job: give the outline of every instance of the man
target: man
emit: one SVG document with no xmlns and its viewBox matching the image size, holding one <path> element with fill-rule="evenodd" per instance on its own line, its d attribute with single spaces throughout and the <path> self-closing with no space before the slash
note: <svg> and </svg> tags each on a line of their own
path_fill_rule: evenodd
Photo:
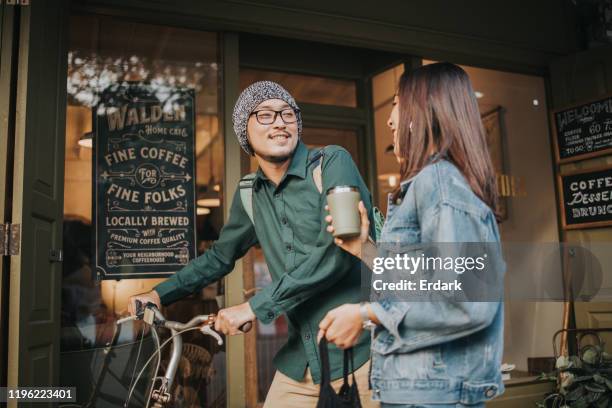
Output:
<svg viewBox="0 0 612 408">
<path fill-rule="evenodd" d="M 335 245 L 331 234 L 326 231 L 325 190 L 338 185 L 358 186 L 367 209 L 371 213 L 370 195 L 349 153 L 340 147 L 332 146 L 325 148 L 321 165 L 322 173 L 321 181 L 323 194 L 318 190 L 313 173 L 320 163 L 315 150 L 310 150 L 301 142 L 302 122 L 300 111 L 293 97 L 281 86 L 273 82 L 256 82 L 244 90 L 236 102 L 233 114 L 234 130 L 243 149 L 256 157 L 259 168 L 252 181 L 252 222 L 238 190 L 234 195 L 229 218 L 214 245 L 201 256 L 148 293 L 132 297 L 129 303 L 132 314 L 135 300 L 167 305 L 223 277 L 232 270 L 236 260 L 240 258 L 255 244 L 260 244 L 274 281 L 243 304 L 219 310 L 214 329 L 228 335 L 240 334 L 240 326 L 255 319 L 268 324 L 285 313 L 289 327 L 288 341 L 276 355 L 274 361 L 277 371 L 265 403 L 264 408 L 289 407 L 315 407 L 318 397 L 321 374 L 317 343 L 318 324 L 328 311 L 342 304 L 360 302 L 360 263 L 357 259 Z M 372 406 L 368 384 L 369 335 L 362 335 L 354 350 L 357 381 L 364 407 Z M 330 345 L 330 363 L 332 384 L 337 390 L 342 382 L 343 351 Z"/>
</svg>

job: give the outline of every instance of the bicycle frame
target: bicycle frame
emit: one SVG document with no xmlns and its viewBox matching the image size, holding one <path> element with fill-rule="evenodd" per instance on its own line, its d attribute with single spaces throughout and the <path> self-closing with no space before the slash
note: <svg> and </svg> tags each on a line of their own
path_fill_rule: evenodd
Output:
<svg viewBox="0 0 612 408">
<path fill-rule="evenodd" d="M 181 335 L 184 331 L 191 330 L 198 330 L 207 335 L 214 337 L 219 345 L 223 345 L 223 341 L 220 335 L 212 329 L 215 319 L 215 314 L 205 315 L 199 315 L 193 318 L 188 323 L 184 323 L 166 320 L 162 313 L 154 304 L 150 303 L 144 306 L 138 302 L 136 306 L 137 312 L 135 316 L 130 316 L 117 321 L 117 326 L 131 320 L 141 320 L 152 327 L 153 331 L 158 327 L 164 327 L 170 330 L 172 336 L 163 343 L 149 359 L 142 368 L 137 377 L 128 396 L 125 407 L 128 405 L 133 389 L 137 383 L 145 369 L 155 355 L 160 353 L 162 348 L 171 340 L 172 342 L 172 349 L 169 363 L 163 377 L 154 377 L 151 387 L 150 397 L 147 402 L 147 407 L 150 402 L 154 402 L 153 408 L 163 408 L 169 405 L 172 399 L 171 392 L 182 354 L 183 342 Z M 160 382 L 159 386 L 155 388 L 156 382 Z"/>
</svg>

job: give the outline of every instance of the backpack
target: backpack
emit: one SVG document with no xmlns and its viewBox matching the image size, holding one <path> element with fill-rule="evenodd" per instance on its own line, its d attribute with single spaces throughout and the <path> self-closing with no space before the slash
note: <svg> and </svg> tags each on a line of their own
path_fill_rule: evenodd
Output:
<svg viewBox="0 0 612 408">
<path fill-rule="evenodd" d="M 256 173 L 249 173 L 242 178 L 239 183 L 240 198 L 244 209 L 254 226 L 255 224 L 253 213 L 253 184 Z M 322 168 L 325 150 L 325 148 L 320 148 L 314 153 L 307 166 L 308 167 L 314 163 L 318 163 L 312 173 L 313 180 L 320 194 L 323 194 Z M 381 211 L 376 207 L 372 207 L 374 227 L 374 240 L 378 242 L 385 219 Z"/>
</svg>

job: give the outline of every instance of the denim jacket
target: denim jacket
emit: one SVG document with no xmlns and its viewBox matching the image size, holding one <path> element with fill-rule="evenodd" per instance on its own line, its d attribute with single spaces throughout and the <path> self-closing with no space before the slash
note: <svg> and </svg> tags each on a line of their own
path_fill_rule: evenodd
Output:
<svg viewBox="0 0 612 408">
<path fill-rule="evenodd" d="M 400 302 L 383 299 L 372 303 L 372 308 L 381 323 L 373 333 L 371 378 L 374 399 L 396 404 L 419 403 L 474 404 L 489 400 L 504 392 L 500 369 L 503 349 L 503 302 Z M 499 249 L 499 234 L 495 217 L 490 208 L 474 194 L 464 177 L 454 165 L 443 159 L 429 164 L 413 178 L 402 183 L 401 188 L 403 196 L 400 203 L 389 202 L 387 220 L 382 231 L 380 242 L 393 242 L 409 245 L 423 243 L 458 242 L 491 242 Z M 503 279 L 505 265 L 499 256 L 501 267 L 496 269 Z"/>
</svg>

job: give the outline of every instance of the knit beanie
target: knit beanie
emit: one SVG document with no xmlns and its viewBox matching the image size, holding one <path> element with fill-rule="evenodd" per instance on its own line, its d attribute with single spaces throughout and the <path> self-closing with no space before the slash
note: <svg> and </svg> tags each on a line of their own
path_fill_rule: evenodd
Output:
<svg viewBox="0 0 612 408">
<path fill-rule="evenodd" d="M 254 83 L 245 89 L 237 99 L 233 112 L 232 118 L 234 131 L 238 138 L 240 144 L 244 151 L 250 155 L 254 154 L 247 137 L 247 125 L 250 115 L 258 105 L 267 100 L 274 99 L 279 99 L 284 101 L 295 111 L 297 116 L 298 138 L 301 138 L 302 128 L 302 120 L 298 106 L 291 94 L 280 85 L 271 81 L 260 81 Z"/>
</svg>

